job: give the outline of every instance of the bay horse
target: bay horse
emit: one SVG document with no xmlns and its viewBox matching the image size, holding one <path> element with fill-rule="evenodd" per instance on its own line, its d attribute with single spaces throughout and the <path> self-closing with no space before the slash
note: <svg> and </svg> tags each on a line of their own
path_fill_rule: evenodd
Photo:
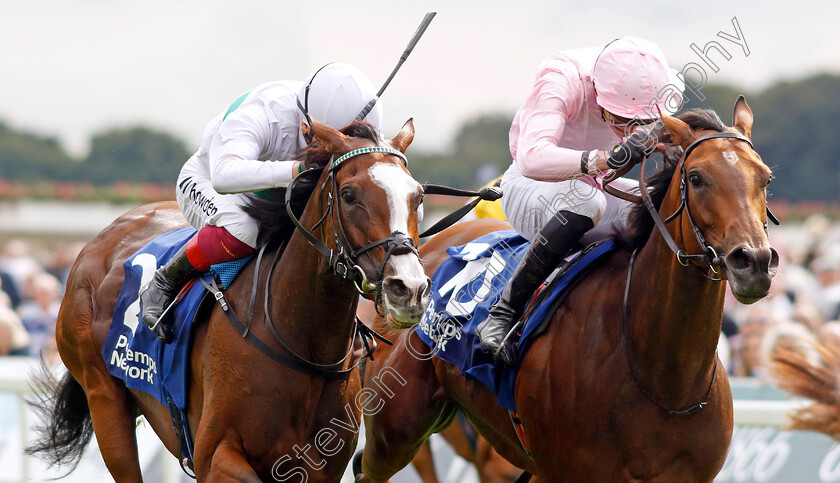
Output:
<svg viewBox="0 0 840 483">
<path fill-rule="evenodd" d="M 515 467 L 497 453 L 485 438 L 478 434 L 469 426 L 469 422 L 456 417 L 450 426 L 443 430 L 439 434 L 459 457 L 474 465 L 476 472 L 481 483 L 513 483 L 520 477 L 522 470 Z M 427 440 L 418 451 L 411 462 L 423 483 L 439 483 L 430 442 Z"/>
<path fill-rule="evenodd" d="M 692 110 L 678 117 L 662 116 L 669 143 L 685 150 L 680 160 L 668 159 L 660 172 L 647 179 L 652 189 L 649 211 L 639 204 L 628 217 L 630 229 L 613 252 L 578 284 L 554 313 L 546 331 L 534 340 L 521 362 L 514 395 L 526 450 L 507 410 L 498 405 L 495 395 L 475 379 L 466 380 L 458 367 L 433 356 L 414 331 L 390 332 L 395 344 L 368 365 L 368 374 L 377 374 L 384 366 L 403 377 L 404 383 L 381 412 L 365 416 L 366 447 L 353 461 L 358 482 L 383 482 L 409 462 L 426 437 L 446 426 L 459 409 L 504 458 L 542 482 L 618 481 L 712 481 L 725 461 L 733 430 L 733 407 L 728 378 L 716 354 L 727 280 L 737 300 L 751 304 L 767 295 L 778 265 L 778 255 L 770 245 L 766 225 L 768 217 L 775 221 L 766 206 L 766 189 L 772 173 L 751 146 L 752 111 L 741 96 L 734 106 L 734 127 L 726 127 L 712 110 Z M 427 273 L 431 275 L 448 256 L 445 248 L 464 244 L 478 237 L 510 226 L 496 220 L 480 220 L 450 227 L 420 247 Z"/>
<path fill-rule="evenodd" d="M 411 119 L 392 140 L 382 140 L 376 128 L 359 121 L 339 131 L 313 120 L 312 129 L 316 140 L 305 152 L 307 171 L 317 179 L 295 230 L 279 258 L 262 257 L 258 283 L 253 279 L 257 263 L 252 259 L 225 293 L 230 305 L 245 321 L 252 284 L 258 288 L 255 305 L 250 330 L 269 350 L 305 365 L 325 368 L 306 372 L 290 368 L 265 354 L 235 329 L 217 304 L 195 330 L 190 359 L 187 414 L 194 446 L 194 471 L 198 480 L 255 482 L 295 476 L 313 481 L 339 481 L 355 446 L 360 416 L 360 378 L 349 351 L 353 349 L 355 314 L 360 291 L 375 299 L 380 309 L 397 324 L 417 323 L 424 309 L 431 283 L 423 270 L 415 248 L 418 242 L 417 211 L 423 194 L 421 185 L 407 172 L 404 153 L 415 136 Z M 170 452 L 177 455 L 178 443 L 168 408 L 146 393 L 129 390 L 107 371 L 100 352 L 124 277 L 123 261 L 160 233 L 188 224 L 174 203 L 165 201 L 136 208 L 121 216 L 85 246 L 72 269 L 57 323 L 58 352 L 69 371 L 53 392 L 44 435 L 29 451 L 48 455 L 53 463 L 76 463 L 94 432 L 106 465 L 116 482 L 142 482 L 135 435 L 135 418 L 142 413 Z"/>
</svg>

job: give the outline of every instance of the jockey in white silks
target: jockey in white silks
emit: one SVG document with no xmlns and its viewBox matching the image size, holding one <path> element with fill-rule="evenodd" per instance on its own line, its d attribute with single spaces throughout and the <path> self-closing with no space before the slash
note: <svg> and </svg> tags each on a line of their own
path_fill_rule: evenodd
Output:
<svg viewBox="0 0 840 483">
<path fill-rule="evenodd" d="M 490 315 L 476 330 L 485 349 L 507 364 L 516 362 L 512 346 L 505 342 L 507 335 L 535 290 L 586 234 L 590 239 L 615 230 L 614 225 L 623 223 L 627 203 L 602 191 L 602 177 L 614 169 L 639 162 L 644 158 L 648 132 L 641 130 L 633 135 L 636 127 L 651 124 L 661 113 L 672 114 L 681 106 L 684 84 L 668 65 L 662 52 L 656 45 L 638 38 L 628 37 L 611 42 L 608 46 L 557 52 L 546 59 L 539 68 L 532 90 L 516 114 L 510 130 L 509 143 L 513 162 L 502 178 L 501 187 L 504 193 L 501 202 L 506 218 L 531 244 Z M 617 179 L 614 184 L 625 189 L 639 187 L 633 180 Z"/>
<path fill-rule="evenodd" d="M 330 63 L 313 72 L 305 81 L 279 81 L 263 84 L 244 94 L 209 123 L 197 152 L 184 164 L 177 181 L 176 200 L 183 214 L 198 233 L 163 266 L 156 271 L 150 283 L 145 286 L 140 295 L 143 320 L 166 342 L 172 341 L 173 329 L 161 316 L 187 280 L 207 271 L 212 265 L 241 258 L 253 252 L 257 248 L 258 223 L 242 209 L 251 197 L 267 189 L 288 187 L 294 176 L 301 172 L 302 166 L 298 156 L 307 143 L 301 131 L 301 123 L 307 123 L 306 110 L 310 117 L 339 130 L 351 123 L 377 94 L 374 85 L 364 74 L 350 64 Z M 363 120 L 380 129 L 382 117 L 382 104 L 377 102 Z"/>
</svg>

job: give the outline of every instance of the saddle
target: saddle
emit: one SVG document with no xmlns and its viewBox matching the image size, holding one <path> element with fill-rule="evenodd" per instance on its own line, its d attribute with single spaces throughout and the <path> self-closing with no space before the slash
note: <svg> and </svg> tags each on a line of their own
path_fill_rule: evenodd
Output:
<svg viewBox="0 0 840 483">
<path fill-rule="evenodd" d="M 495 393 L 501 406 L 516 411 L 513 396 L 518 366 L 508 367 L 482 349 L 474 328 L 485 319 L 528 246 L 528 242 L 512 229 L 488 234 L 461 246 L 448 248 L 450 258 L 443 262 L 432 277 L 432 289 L 429 306 L 415 332 L 429 348 L 430 354 L 460 367 L 463 376 L 469 379 L 477 379 Z M 616 246 L 612 238 L 589 246 L 570 257 L 552 273 L 529 304 L 516 327 L 518 338 L 515 345 L 518 360 L 522 360 L 532 341 L 544 332 L 552 315 L 563 302 L 576 283 L 615 250 Z"/>
</svg>

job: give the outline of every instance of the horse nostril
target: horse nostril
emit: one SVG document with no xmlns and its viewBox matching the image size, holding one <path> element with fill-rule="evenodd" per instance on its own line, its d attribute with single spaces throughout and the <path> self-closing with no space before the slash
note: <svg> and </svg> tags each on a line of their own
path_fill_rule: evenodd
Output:
<svg viewBox="0 0 840 483">
<path fill-rule="evenodd" d="M 731 270 L 736 271 L 742 271 L 749 270 L 753 263 L 752 258 L 746 248 L 742 247 L 732 251 L 732 252 L 725 257 L 726 266 Z"/>
<path fill-rule="evenodd" d="M 772 247 L 769 249 L 771 253 L 770 256 L 769 268 L 768 272 L 774 275 L 777 271 L 779 264 L 779 256 L 776 250 Z"/>
<path fill-rule="evenodd" d="M 410 290 L 401 279 L 394 277 L 388 277 L 384 282 L 385 289 L 391 294 L 396 297 L 403 298 L 409 296 L 411 292 Z"/>
<path fill-rule="evenodd" d="M 431 285 L 431 278 L 427 277 L 421 293 L 421 301 L 430 295 Z"/>
</svg>

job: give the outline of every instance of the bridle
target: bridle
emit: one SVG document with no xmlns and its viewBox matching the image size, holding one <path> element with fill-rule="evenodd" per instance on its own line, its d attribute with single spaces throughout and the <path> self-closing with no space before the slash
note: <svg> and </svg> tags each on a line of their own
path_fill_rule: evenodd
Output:
<svg viewBox="0 0 840 483">
<path fill-rule="evenodd" d="M 403 152 L 387 147 L 376 146 L 351 150 L 330 163 L 328 177 L 322 185 L 319 199 L 323 198 L 324 189 L 329 185 L 326 211 L 321 205 L 319 221 L 311 228 L 316 229 L 332 213 L 335 230 L 334 241 L 337 249 L 332 250 L 323 241 L 324 231 L 322 226 L 322 237 L 318 238 L 307 229 L 293 213 L 291 205 L 291 195 L 295 183 L 302 178 L 323 172 L 320 168 L 312 168 L 296 176 L 287 188 L 285 202 L 288 215 L 295 226 L 310 244 L 326 258 L 333 273 L 342 279 L 351 281 L 361 295 L 375 291 L 375 304 L 380 305 L 382 278 L 388 260 L 391 255 L 413 253 L 419 257 L 414 241 L 406 234 L 395 232 L 388 237 L 369 243 L 357 248 L 352 248 L 341 224 L 340 203 L 335 203 L 333 193 L 339 192 L 335 174 L 345 161 L 359 155 L 378 152 L 397 156 L 407 165 Z M 278 246 L 266 278 L 264 306 L 265 321 L 274 339 L 289 355 L 284 354 L 267 345 L 249 330 L 253 312 L 259 277 L 258 272 L 267 245 L 263 245 L 257 257 L 251 300 L 246 323 L 240 320 L 226 301 L 222 292 L 217 286 L 214 278 L 208 283 L 201 279 L 201 283 L 213 294 L 229 321 L 239 333 L 263 354 L 297 371 L 328 379 L 337 379 L 346 377 L 361 364 L 365 357 L 373 359 L 377 339 L 388 344 L 392 343 L 363 324 L 357 315 L 349 349 L 342 358 L 335 362 L 323 364 L 313 362 L 296 352 L 283 340 L 271 319 L 269 303 L 270 285 L 282 249 Z M 374 283 L 369 282 L 364 271 L 356 261 L 359 256 L 378 246 L 384 246 L 385 256 L 378 270 L 378 280 Z M 366 353 L 347 369 L 339 369 L 354 353 L 353 343 L 358 333 L 361 337 Z"/>
<path fill-rule="evenodd" d="M 678 163 L 680 175 L 680 204 L 674 212 L 663 220 L 654 205 L 644 179 L 645 157 L 640 166 L 639 182 L 641 199 L 666 243 L 682 266 L 695 265 L 691 262 L 696 260 L 707 265 L 715 275 L 719 273 L 717 267 L 725 267 L 724 260 L 708 243 L 691 216 L 688 199 L 687 173 L 685 167 L 685 161 L 698 144 L 709 139 L 728 138 L 743 141 L 753 147 L 749 138 L 738 133 L 728 131 L 724 132 L 716 132 L 699 137 L 686 147 Z M 621 326 L 629 370 L 636 386 L 648 400 L 671 415 L 688 416 L 698 411 L 708 404 L 707 402 L 715 381 L 717 372 L 717 363 L 714 364 L 710 381 L 702 401 L 681 410 L 671 409 L 656 400 L 641 384 L 631 357 L 630 336 L 628 332 L 628 305 L 631 282 L 635 258 L 638 252 L 638 248 L 631 253 L 625 286 L 622 310 Z M 698 254 L 688 254 L 679 247 L 664 225 L 685 213 L 697 241 L 703 252 Z M 779 222 L 767 206 L 768 219 L 778 226 Z M 724 280 L 719 277 L 710 277 L 701 271 L 702 275 L 707 279 L 718 282 Z M 765 231 L 769 228 L 765 220 Z M 622 198 L 634 201 L 627 196 Z"/>
<path fill-rule="evenodd" d="M 323 200 L 323 193 L 328 184 L 326 208 L 320 205 L 320 218 L 311 229 L 321 226 L 321 237 L 316 237 L 310 230 L 303 226 L 292 210 L 291 197 L 295 183 L 302 177 L 321 172 L 319 168 L 312 168 L 295 177 L 287 188 L 285 202 L 287 214 L 297 229 L 313 247 L 325 257 L 334 274 L 342 279 L 351 281 L 360 294 L 367 294 L 373 292 L 378 307 L 381 296 L 382 279 L 387 262 L 392 255 L 413 253 L 419 257 L 415 242 L 409 235 L 396 231 L 385 238 L 354 248 L 348 240 L 341 220 L 340 205 L 335 198 L 338 192 L 336 173 L 346 161 L 360 155 L 372 153 L 382 153 L 398 156 L 407 167 L 406 155 L 396 149 L 380 146 L 373 146 L 351 150 L 328 164 L 329 173 L 321 188 L 319 199 Z M 377 271 L 378 279 L 373 284 L 368 280 L 363 268 L 358 263 L 358 258 L 365 253 L 379 246 L 383 246 L 385 255 Z M 322 224 L 331 214 L 333 222 L 335 250 L 329 248 L 323 240 L 325 236 Z"/>
<path fill-rule="evenodd" d="M 696 139 L 686 147 L 678 163 L 680 182 L 680 203 L 674 212 L 663 220 L 653 202 L 647 187 L 644 176 L 647 157 L 643 160 L 640 166 L 639 181 L 640 197 L 632 195 L 628 193 L 621 197 L 630 201 L 644 204 L 658 230 L 669 248 L 675 255 L 679 263 L 684 266 L 690 266 L 694 260 L 706 265 L 715 274 L 719 274 L 719 268 L 725 267 L 724 257 L 718 254 L 714 248 L 706 241 L 705 237 L 694 221 L 689 208 L 687 174 L 685 163 L 688 157 L 699 144 L 710 139 L 721 138 L 735 139 L 746 142 L 752 148 L 752 141 L 742 134 L 728 131 L 707 134 Z M 690 226 L 699 246 L 703 253 L 689 254 L 679 247 L 667 229 L 665 225 L 684 214 L 688 218 Z M 767 218 L 778 226 L 779 222 L 775 215 L 766 206 Z M 720 277 L 710 277 L 701 271 L 705 277 L 715 281 L 722 281 Z M 616 189 L 610 187 L 609 192 L 616 195 Z M 769 228 L 765 220 L 765 231 Z M 619 175 L 611 179 L 616 179 Z"/>
</svg>

